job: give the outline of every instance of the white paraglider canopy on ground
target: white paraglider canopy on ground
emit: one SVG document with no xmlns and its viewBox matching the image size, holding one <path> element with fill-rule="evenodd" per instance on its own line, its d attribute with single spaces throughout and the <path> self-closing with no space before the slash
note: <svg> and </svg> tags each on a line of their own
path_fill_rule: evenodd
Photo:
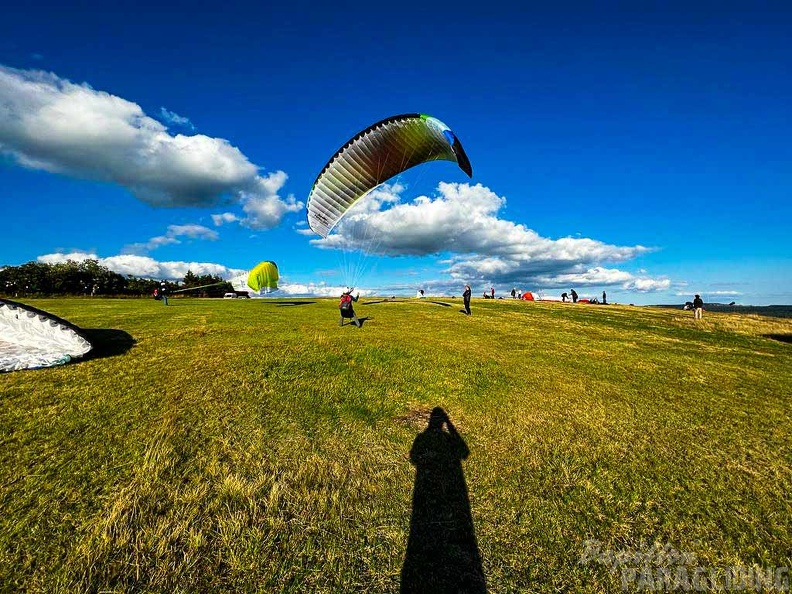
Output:
<svg viewBox="0 0 792 594">
<path fill-rule="evenodd" d="M 16 302 L 0 299 L 0 372 L 49 367 L 66 363 L 89 352 L 93 346 L 77 327 L 47 312 Z"/>
</svg>

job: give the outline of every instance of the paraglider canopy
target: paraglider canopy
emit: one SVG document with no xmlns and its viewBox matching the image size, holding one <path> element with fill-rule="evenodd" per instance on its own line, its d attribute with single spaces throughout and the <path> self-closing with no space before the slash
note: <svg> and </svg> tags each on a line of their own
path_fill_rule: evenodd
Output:
<svg viewBox="0 0 792 594">
<path fill-rule="evenodd" d="M 534 295 L 530 292 L 525 292 L 521 297 L 521 299 L 530 301 L 534 301 L 535 299 Z"/>
<path fill-rule="evenodd" d="M 315 181 L 307 202 L 309 227 L 318 234 L 325 238 L 353 204 L 372 189 L 396 175 L 422 163 L 435 160 L 445 160 L 455 162 L 470 178 L 472 174 L 471 164 L 459 140 L 446 124 L 435 118 L 424 114 L 406 114 L 387 118 L 361 131 L 348 141 L 332 156 Z"/>
<path fill-rule="evenodd" d="M 88 353 L 93 347 L 81 330 L 72 324 L 49 313 L 21 303 L 0 299 L 0 372 L 48 367 L 63 364 Z"/>
<path fill-rule="evenodd" d="M 271 261 L 263 261 L 253 268 L 248 274 L 247 285 L 252 289 L 260 294 L 262 292 L 269 292 L 278 288 L 277 282 L 279 279 L 279 275 L 277 265 Z"/>
</svg>

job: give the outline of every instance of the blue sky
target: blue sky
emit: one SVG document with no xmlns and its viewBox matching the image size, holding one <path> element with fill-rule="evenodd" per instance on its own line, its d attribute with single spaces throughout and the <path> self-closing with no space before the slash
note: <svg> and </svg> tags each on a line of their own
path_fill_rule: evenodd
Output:
<svg viewBox="0 0 792 594">
<path fill-rule="evenodd" d="M 120 272 L 160 278 L 181 278 L 187 269 L 234 278 L 264 259 L 278 262 L 283 294 L 334 294 L 353 279 L 363 290 L 383 294 L 458 294 L 467 282 L 477 295 L 493 286 L 501 296 L 515 287 L 554 298 L 574 287 L 583 298 L 607 292 L 610 301 L 641 304 L 685 302 L 700 292 L 706 301 L 751 304 L 792 303 L 792 255 L 787 238 L 792 226 L 792 42 L 792 7 L 783 2 L 564 3 L 554 8 L 542 3 L 484 3 L 472 8 L 456 3 L 295 3 L 137 4 L 126 9 L 71 3 L 6 8 L 0 28 L 0 195 L 3 206 L 0 265 L 92 257 Z M 362 216 L 377 217 L 383 254 L 357 254 L 334 249 L 347 241 L 340 226 L 334 242 L 307 233 L 305 204 L 314 180 L 329 157 L 354 133 L 387 116 L 414 112 L 428 113 L 448 124 L 460 139 L 474 167 L 472 180 L 449 162 L 428 163 L 410 171 L 358 205 Z M 405 234 L 404 214 L 421 222 Z"/>
</svg>

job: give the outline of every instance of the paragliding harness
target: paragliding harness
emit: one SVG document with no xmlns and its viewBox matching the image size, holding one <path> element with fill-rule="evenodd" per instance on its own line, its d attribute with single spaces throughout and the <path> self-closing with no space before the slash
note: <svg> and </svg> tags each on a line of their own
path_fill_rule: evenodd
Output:
<svg viewBox="0 0 792 594">
<path fill-rule="evenodd" d="M 351 318 L 353 309 L 352 306 L 352 298 L 350 294 L 346 293 L 341 296 L 339 305 L 340 311 L 342 317 Z"/>
</svg>

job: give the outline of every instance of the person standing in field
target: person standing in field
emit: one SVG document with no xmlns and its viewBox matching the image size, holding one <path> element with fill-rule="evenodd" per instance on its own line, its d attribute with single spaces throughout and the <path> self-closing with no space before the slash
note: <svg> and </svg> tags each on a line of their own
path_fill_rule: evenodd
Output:
<svg viewBox="0 0 792 594">
<path fill-rule="evenodd" d="M 352 322 L 359 328 L 363 325 L 356 316 L 353 306 L 353 302 L 357 302 L 359 298 L 359 293 L 354 296 L 352 294 L 353 288 L 349 288 L 342 294 L 339 305 L 340 313 L 339 325 L 343 327 L 345 318 L 351 319 Z"/>
<path fill-rule="evenodd" d="M 571 289 L 570 292 L 573 303 L 577 303 L 578 295 L 574 289 Z"/>
<path fill-rule="evenodd" d="M 470 302 L 472 293 L 470 285 L 465 285 L 463 296 L 464 311 L 463 309 L 461 313 L 465 313 L 467 315 L 471 315 Z"/>
<path fill-rule="evenodd" d="M 160 292 L 161 298 L 165 306 L 169 305 L 168 304 L 167 293 L 167 289 L 165 281 L 162 281 L 161 286 Z"/>
<path fill-rule="evenodd" d="M 694 319 L 698 320 L 702 319 L 703 309 L 704 303 L 700 296 L 701 295 L 696 294 L 693 301 L 694 315 Z"/>
<path fill-rule="evenodd" d="M 607 304 L 606 297 L 606 293 L 607 292 L 603 291 L 602 296 L 602 304 Z"/>
</svg>

